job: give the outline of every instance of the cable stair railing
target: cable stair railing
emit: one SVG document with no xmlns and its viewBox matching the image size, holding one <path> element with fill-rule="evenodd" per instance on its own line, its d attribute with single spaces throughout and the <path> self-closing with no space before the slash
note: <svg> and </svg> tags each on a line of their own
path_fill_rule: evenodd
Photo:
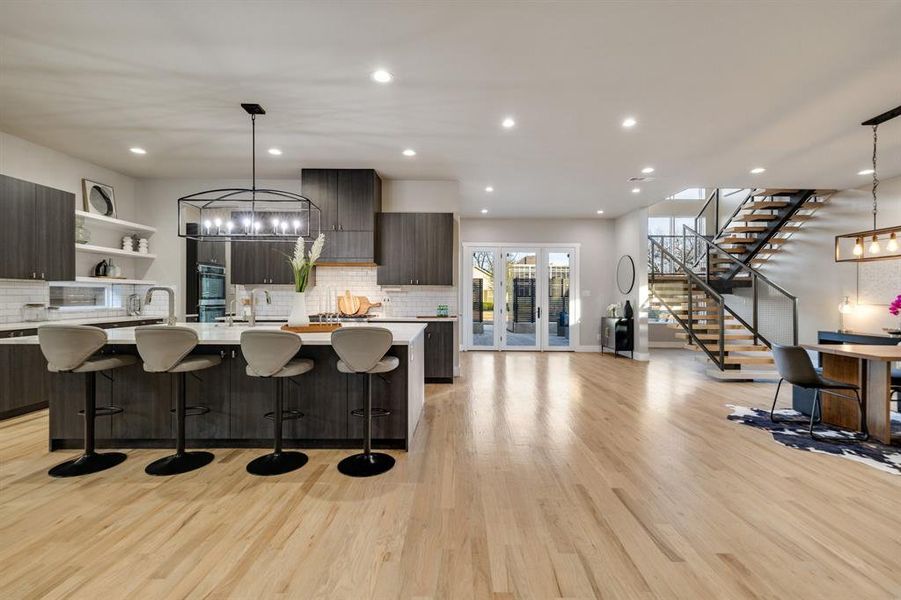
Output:
<svg viewBox="0 0 901 600">
<path fill-rule="evenodd" d="M 670 240 L 668 249 L 656 236 L 649 236 L 649 280 L 652 296 L 670 315 L 684 332 L 689 345 L 704 352 L 711 363 L 721 372 L 772 364 L 772 359 L 768 352 L 773 343 L 797 345 L 798 333 L 798 305 L 795 297 L 691 227 L 684 225 L 681 248 L 674 251 L 679 245 Z M 727 280 L 717 265 L 728 264 L 730 276 Z"/>
</svg>

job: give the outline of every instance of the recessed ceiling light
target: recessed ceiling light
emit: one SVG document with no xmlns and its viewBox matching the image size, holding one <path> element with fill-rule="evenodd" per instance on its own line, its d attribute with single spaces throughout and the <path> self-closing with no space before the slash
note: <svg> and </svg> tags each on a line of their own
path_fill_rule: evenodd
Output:
<svg viewBox="0 0 901 600">
<path fill-rule="evenodd" d="M 380 69 L 375 71 L 371 74 L 371 78 L 375 81 L 379 83 L 390 83 L 393 79 L 393 75 L 385 69 Z"/>
<path fill-rule="evenodd" d="M 494 188 L 491 186 L 487 186 L 485 189 L 486 192 L 490 193 L 494 191 Z"/>
<path fill-rule="evenodd" d="M 649 166 L 644 168 L 640 171 L 644 174 L 649 174 L 654 172 L 656 170 L 652 167 Z"/>
<path fill-rule="evenodd" d="M 130 149 L 130 153 L 131 152 L 138 155 L 144 155 L 146 154 L 146 150 L 140 147 L 133 147 L 131 148 Z"/>
<path fill-rule="evenodd" d="M 272 147 L 274 148 L 269 148 L 268 151 L 269 154 L 274 156 L 278 156 L 282 155 L 282 151 L 280 149 L 276 148 Z"/>
<path fill-rule="evenodd" d="M 750 170 L 751 175 L 752 174 L 758 174 L 762 173 L 766 171 L 766 169 L 762 167 L 755 167 Z"/>
<path fill-rule="evenodd" d="M 858 172 L 858 175 L 870 175 L 874 173 L 874 170 L 872 169 L 865 169 Z"/>
<path fill-rule="evenodd" d="M 408 149 L 403 150 L 402 154 L 407 157 L 412 157 L 416 155 L 416 151 L 408 148 Z"/>
<path fill-rule="evenodd" d="M 632 117 L 627 117 L 622 123 L 622 127 L 626 128 L 630 128 L 634 127 L 637 123 L 636 119 Z"/>
<path fill-rule="evenodd" d="M 481 213 L 483 214 L 487 214 L 488 210 L 486 209 L 481 209 Z"/>
<path fill-rule="evenodd" d="M 504 118 L 502 122 L 502 127 L 509 129 L 514 127 L 516 123 L 514 119 L 512 117 L 508 116 L 508 117 Z"/>
<path fill-rule="evenodd" d="M 600 214 L 604 214 L 604 211 L 602 210 L 597 210 L 596 213 L 600 215 Z"/>
<path fill-rule="evenodd" d="M 632 188 L 631 192 L 634 194 L 640 193 L 641 189 L 639 187 L 635 187 L 633 188 Z"/>
</svg>

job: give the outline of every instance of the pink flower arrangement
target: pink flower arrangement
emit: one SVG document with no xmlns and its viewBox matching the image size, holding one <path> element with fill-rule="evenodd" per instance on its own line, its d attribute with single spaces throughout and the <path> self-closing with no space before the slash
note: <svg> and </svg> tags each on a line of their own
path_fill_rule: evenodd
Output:
<svg viewBox="0 0 901 600">
<path fill-rule="evenodd" d="M 893 315 L 898 317 L 901 312 L 901 295 L 898 295 L 891 303 L 889 307 L 889 312 Z"/>
</svg>

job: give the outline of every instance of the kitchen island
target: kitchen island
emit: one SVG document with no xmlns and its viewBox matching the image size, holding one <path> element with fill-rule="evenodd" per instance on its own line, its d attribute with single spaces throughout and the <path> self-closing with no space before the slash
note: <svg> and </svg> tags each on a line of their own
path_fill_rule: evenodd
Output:
<svg viewBox="0 0 901 600">
<path fill-rule="evenodd" d="M 240 334 L 249 327 L 206 323 L 180 324 L 197 330 L 200 342 L 194 353 L 220 355 L 222 363 L 187 379 L 187 404 L 207 407 L 211 412 L 187 418 L 187 445 L 195 447 L 271 447 L 272 422 L 263 416 L 271 410 L 277 380 L 248 377 L 240 346 Z M 300 410 L 305 417 L 284 423 L 284 446 L 298 448 L 360 448 L 363 429 L 362 420 L 351 416 L 350 411 L 365 404 L 365 376 L 337 372 L 337 358 L 327 333 L 302 334 L 303 345 L 297 356 L 314 360 L 315 369 L 286 383 L 285 407 Z M 112 379 L 97 378 L 97 406 L 119 406 L 124 412 L 97 420 L 96 433 L 98 448 L 173 448 L 175 421 L 170 409 L 174 407 L 175 375 L 146 373 L 140 363 L 111 372 Z M 400 367 L 382 377 L 373 377 L 373 406 L 389 409 L 391 415 L 373 420 L 373 446 L 383 448 L 407 449 L 421 414 L 424 398 L 423 354 L 425 323 L 386 323 L 378 325 L 390 329 L 395 339 L 388 354 L 400 358 Z M 26 371 L 21 375 L 32 379 L 50 405 L 50 450 L 80 448 L 83 443 L 83 419 L 77 414 L 83 407 L 84 375 L 47 372 L 36 335 L 0 340 L 0 345 L 20 345 Z M 133 327 L 110 330 L 104 353 L 137 354 Z M 358 327 L 366 324 L 347 323 L 343 327 Z M 261 329 L 278 329 L 278 325 L 264 325 Z"/>
</svg>

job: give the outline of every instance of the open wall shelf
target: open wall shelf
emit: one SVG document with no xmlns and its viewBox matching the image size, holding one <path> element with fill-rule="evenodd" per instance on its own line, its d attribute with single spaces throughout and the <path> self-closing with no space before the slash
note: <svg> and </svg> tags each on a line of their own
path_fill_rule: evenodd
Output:
<svg viewBox="0 0 901 600">
<path fill-rule="evenodd" d="M 152 260 L 156 258 L 156 255 L 150 253 L 144 254 L 137 252 L 114 248 L 99 246 L 88 244 L 79 244 L 75 243 L 75 248 L 77 252 L 97 254 L 108 256 L 116 256 Z"/>
<path fill-rule="evenodd" d="M 132 232 L 153 235 L 157 230 L 153 227 L 133 222 L 86 212 L 79 210 L 75 210 L 76 218 L 83 218 L 86 226 L 108 229 L 127 233 Z"/>
</svg>

